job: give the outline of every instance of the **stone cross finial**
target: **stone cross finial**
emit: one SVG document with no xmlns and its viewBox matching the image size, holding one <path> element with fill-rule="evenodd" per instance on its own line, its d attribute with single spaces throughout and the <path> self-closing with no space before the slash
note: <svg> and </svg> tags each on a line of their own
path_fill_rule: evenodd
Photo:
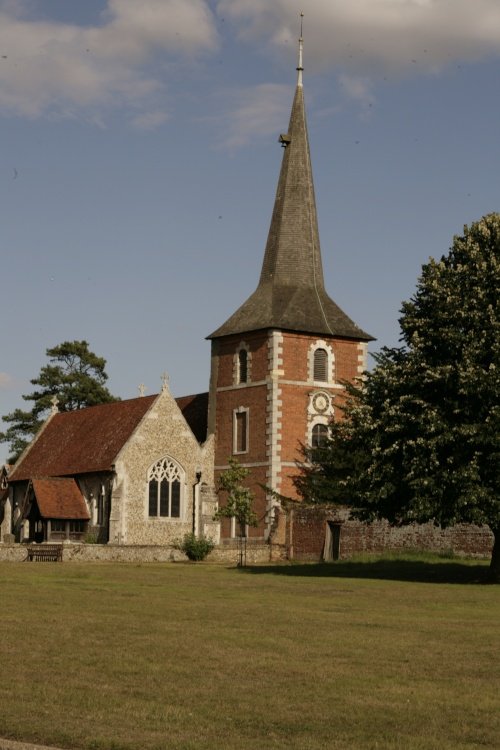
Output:
<svg viewBox="0 0 500 750">
<path fill-rule="evenodd" d="M 57 396 L 58 395 L 54 395 L 51 400 L 52 407 L 51 409 L 51 413 L 54 414 L 58 413 L 59 409 L 58 408 L 59 400 Z"/>
<path fill-rule="evenodd" d="M 162 383 L 162 391 L 164 391 L 168 389 L 169 383 L 169 377 L 167 372 L 164 372 L 161 377 Z"/>
<path fill-rule="evenodd" d="M 146 388 L 144 384 L 142 382 L 138 387 L 139 395 L 140 397 L 144 397 L 145 395 Z"/>
</svg>

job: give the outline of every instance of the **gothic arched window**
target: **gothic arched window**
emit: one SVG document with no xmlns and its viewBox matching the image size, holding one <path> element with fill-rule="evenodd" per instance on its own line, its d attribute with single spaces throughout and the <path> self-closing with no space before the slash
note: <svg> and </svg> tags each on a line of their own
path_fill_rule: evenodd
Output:
<svg viewBox="0 0 500 750">
<path fill-rule="evenodd" d="M 183 473 L 178 465 L 168 458 L 162 458 L 151 468 L 148 474 L 148 514 L 150 518 L 160 517 L 169 518 L 180 518 L 181 512 Z"/>
</svg>

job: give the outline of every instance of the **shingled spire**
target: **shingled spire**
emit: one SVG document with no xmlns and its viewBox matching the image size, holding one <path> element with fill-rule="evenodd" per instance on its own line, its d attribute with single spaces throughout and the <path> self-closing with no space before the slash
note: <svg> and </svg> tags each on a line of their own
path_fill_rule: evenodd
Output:
<svg viewBox="0 0 500 750">
<path fill-rule="evenodd" d="M 213 338 L 269 328 L 342 337 L 364 341 L 372 340 L 371 336 L 362 331 L 327 295 L 324 284 L 314 189 L 307 129 L 302 80 L 303 41 L 301 32 L 299 43 L 298 77 L 288 131 L 279 137 L 284 150 L 283 159 L 260 279 L 257 289 L 247 300 L 224 324 L 207 338 Z"/>
</svg>

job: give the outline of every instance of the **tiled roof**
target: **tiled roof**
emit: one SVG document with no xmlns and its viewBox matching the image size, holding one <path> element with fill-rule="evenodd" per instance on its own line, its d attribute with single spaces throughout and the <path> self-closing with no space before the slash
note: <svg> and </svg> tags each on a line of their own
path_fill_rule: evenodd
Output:
<svg viewBox="0 0 500 750">
<path fill-rule="evenodd" d="M 20 464 L 14 468 L 9 477 L 9 482 L 43 476 L 70 476 L 85 473 L 110 470 L 119 452 L 155 400 L 157 396 L 147 396 L 138 398 L 99 405 L 75 411 L 56 414 L 46 425 Z"/>
<path fill-rule="evenodd" d="M 85 409 L 57 414 L 48 422 L 19 465 L 14 468 L 9 477 L 10 483 L 36 477 L 59 477 L 111 470 L 117 456 L 157 397 L 152 395 L 90 407 Z M 208 392 L 180 398 L 176 400 L 197 440 L 203 442 L 206 438 L 207 424 Z"/>
<path fill-rule="evenodd" d="M 207 437 L 208 403 L 208 392 L 191 395 L 177 398 L 176 401 L 192 431 L 197 440 L 201 443 L 205 441 Z"/>
<path fill-rule="evenodd" d="M 86 504 L 75 480 L 67 478 L 48 478 L 46 479 L 34 479 L 32 484 L 39 510 L 43 519 L 89 520 L 90 518 Z"/>
</svg>

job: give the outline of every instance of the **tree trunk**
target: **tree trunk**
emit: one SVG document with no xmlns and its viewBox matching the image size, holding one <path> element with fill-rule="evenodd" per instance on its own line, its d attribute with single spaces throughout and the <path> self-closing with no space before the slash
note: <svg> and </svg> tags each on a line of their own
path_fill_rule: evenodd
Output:
<svg viewBox="0 0 500 750">
<path fill-rule="evenodd" d="M 495 583 L 500 583 L 500 528 L 492 529 L 494 536 L 494 543 L 490 565 L 490 580 Z"/>
</svg>

